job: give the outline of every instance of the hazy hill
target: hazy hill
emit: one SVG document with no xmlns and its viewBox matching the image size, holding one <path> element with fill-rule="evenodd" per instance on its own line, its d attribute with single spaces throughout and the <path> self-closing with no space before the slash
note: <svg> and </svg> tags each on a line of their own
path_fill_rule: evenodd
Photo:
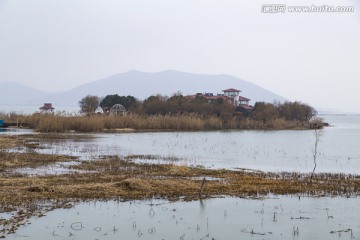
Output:
<svg viewBox="0 0 360 240">
<path fill-rule="evenodd" d="M 215 75 L 193 74 L 175 71 L 167 71 L 152 73 L 148 73 L 137 71 L 131 71 L 129 72 L 117 74 L 100 80 L 88 83 L 75 88 L 69 91 L 35 99 L 29 103 L 40 105 L 44 102 L 52 102 L 55 106 L 72 106 L 77 105 L 79 100 L 83 97 L 89 94 L 103 97 L 109 94 L 128 95 L 132 95 L 142 100 L 154 94 L 171 95 L 176 92 L 180 91 L 183 95 L 194 94 L 198 92 L 205 92 L 222 93 L 221 90 L 229 88 L 235 88 L 241 90 L 241 95 L 251 99 L 252 105 L 257 101 L 273 102 L 274 100 L 283 101 L 286 99 L 278 95 L 256 85 L 229 75 Z"/>
<path fill-rule="evenodd" d="M 23 105 L 36 98 L 42 97 L 48 95 L 49 93 L 41 91 L 21 84 L 9 82 L 1 82 L 0 85 L 0 105 Z"/>
</svg>

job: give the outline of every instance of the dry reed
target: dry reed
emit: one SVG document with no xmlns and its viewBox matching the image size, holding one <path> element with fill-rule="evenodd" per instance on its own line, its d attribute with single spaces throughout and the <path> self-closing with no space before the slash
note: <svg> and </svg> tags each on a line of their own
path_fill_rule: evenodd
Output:
<svg viewBox="0 0 360 240">
<path fill-rule="evenodd" d="M 225 122 L 219 117 L 204 117 L 196 114 L 180 115 L 161 115 L 151 116 L 135 114 L 130 114 L 121 116 L 113 115 L 107 115 L 75 116 L 47 115 L 36 114 L 36 115 L 28 116 L 26 120 L 30 127 L 40 132 L 64 132 L 68 131 L 87 132 L 118 131 L 122 129 L 145 130 L 163 130 L 186 131 L 214 130 L 229 129 L 248 129 L 269 130 L 292 129 L 309 129 L 309 124 L 296 121 L 289 121 L 282 119 L 277 119 L 267 122 L 257 121 L 247 118 L 240 120 L 235 117 L 230 119 Z"/>
</svg>

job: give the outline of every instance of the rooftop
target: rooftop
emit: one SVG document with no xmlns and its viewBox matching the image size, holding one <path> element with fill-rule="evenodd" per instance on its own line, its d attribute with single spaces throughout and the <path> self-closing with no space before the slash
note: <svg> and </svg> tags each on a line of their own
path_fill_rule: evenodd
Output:
<svg viewBox="0 0 360 240">
<path fill-rule="evenodd" d="M 52 103 L 44 103 L 44 106 L 43 106 L 38 109 L 43 110 L 53 110 L 56 108 L 52 107 Z"/>
<path fill-rule="evenodd" d="M 242 101 L 249 101 L 251 100 L 242 96 L 239 96 L 239 100 Z"/>
<path fill-rule="evenodd" d="M 227 89 L 221 91 L 225 92 L 240 92 L 242 91 L 237 89 L 231 88 Z"/>
</svg>

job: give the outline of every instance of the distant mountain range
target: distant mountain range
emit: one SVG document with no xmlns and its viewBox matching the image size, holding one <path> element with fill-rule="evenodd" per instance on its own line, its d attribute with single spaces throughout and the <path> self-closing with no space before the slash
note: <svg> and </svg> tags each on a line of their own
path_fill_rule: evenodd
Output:
<svg viewBox="0 0 360 240">
<path fill-rule="evenodd" d="M 180 92 L 184 95 L 199 93 L 210 92 L 215 94 L 222 93 L 222 89 L 233 88 L 241 90 L 240 95 L 250 99 L 252 104 L 258 101 L 262 101 L 269 102 L 278 101 L 282 102 L 286 100 L 285 98 L 254 84 L 229 75 L 214 75 L 194 74 L 176 71 L 165 71 L 153 73 L 149 73 L 137 71 L 129 71 L 129 72 L 117 74 L 100 80 L 84 84 L 68 91 L 60 93 L 49 93 L 40 91 L 30 87 L 14 83 L 0 83 L 0 105 L 31 105 L 40 106 L 47 102 L 52 103 L 55 108 L 58 106 L 77 106 L 80 99 L 89 94 L 104 97 L 110 94 L 127 95 L 131 95 L 141 100 L 155 94 L 167 95 L 170 96 L 176 92 Z"/>
<path fill-rule="evenodd" d="M 0 105 L 28 105 L 30 101 L 50 95 L 52 94 L 45 92 L 17 83 L 9 82 L 1 82 L 0 85 Z"/>
</svg>

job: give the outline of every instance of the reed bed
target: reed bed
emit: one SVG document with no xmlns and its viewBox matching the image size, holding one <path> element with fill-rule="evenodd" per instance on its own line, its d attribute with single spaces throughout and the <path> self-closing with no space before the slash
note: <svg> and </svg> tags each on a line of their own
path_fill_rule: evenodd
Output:
<svg viewBox="0 0 360 240">
<path fill-rule="evenodd" d="M 196 115 L 186 116 L 173 116 L 167 115 L 149 116 L 129 114 L 124 116 L 108 115 L 76 116 L 72 117 L 51 115 L 47 116 L 41 115 L 33 116 L 28 119 L 30 127 L 31 127 L 40 132 L 63 132 L 67 131 L 90 132 L 96 132 L 110 130 L 123 129 L 146 130 L 185 130 L 190 131 L 195 130 L 222 129 L 222 123 L 220 119 L 213 117 L 207 118 L 203 118 Z"/>
<path fill-rule="evenodd" d="M 109 115 L 73 116 L 51 115 L 42 115 L 38 114 L 36 115 L 28 116 L 26 120 L 30 127 L 40 132 L 65 132 L 70 131 L 85 132 L 119 131 L 124 129 L 137 131 L 144 130 L 158 130 L 191 131 L 213 130 L 230 129 L 248 129 L 269 130 L 292 129 L 301 129 L 310 128 L 309 124 L 296 121 L 289 121 L 282 119 L 277 119 L 267 122 L 257 121 L 246 118 L 241 120 L 235 117 L 230 119 L 225 122 L 220 117 L 210 116 L 206 117 L 195 114 L 181 115 L 161 115 L 151 116 L 135 114 L 130 114 L 121 116 L 115 115 Z"/>
</svg>

